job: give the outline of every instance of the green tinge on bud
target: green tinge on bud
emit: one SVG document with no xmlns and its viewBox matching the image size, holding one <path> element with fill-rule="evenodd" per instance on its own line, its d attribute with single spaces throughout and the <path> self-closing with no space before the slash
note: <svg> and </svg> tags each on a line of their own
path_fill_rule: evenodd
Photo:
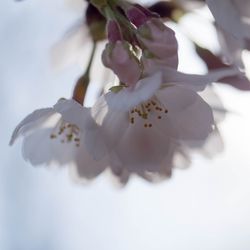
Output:
<svg viewBox="0 0 250 250">
<path fill-rule="evenodd" d="M 121 91 L 124 87 L 127 87 L 123 84 L 120 85 L 111 87 L 111 88 L 108 89 L 114 93 L 117 93 Z"/>
<path fill-rule="evenodd" d="M 104 40 L 106 37 L 105 26 L 106 28 L 106 23 L 105 21 L 101 21 L 99 22 L 95 22 L 91 23 L 91 25 L 89 27 L 89 32 L 91 37 L 94 42 L 96 42 Z"/>
<path fill-rule="evenodd" d="M 99 9 L 101 9 L 107 6 L 108 5 L 107 0 L 90 0 L 90 3 Z"/>
<path fill-rule="evenodd" d="M 143 37 L 141 38 L 150 39 L 151 41 L 152 37 L 151 32 L 149 28 L 146 26 L 140 26 L 142 27 L 138 28 L 138 32 L 139 36 Z"/>
<path fill-rule="evenodd" d="M 153 53 L 146 49 L 146 50 L 143 51 L 143 56 L 148 59 L 152 59 L 156 57 L 155 56 Z"/>
</svg>

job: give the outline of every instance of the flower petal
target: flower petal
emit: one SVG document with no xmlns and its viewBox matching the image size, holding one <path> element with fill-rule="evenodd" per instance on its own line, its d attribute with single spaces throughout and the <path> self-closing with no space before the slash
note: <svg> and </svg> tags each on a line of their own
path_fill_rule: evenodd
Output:
<svg viewBox="0 0 250 250">
<path fill-rule="evenodd" d="M 46 120 L 55 113 L 53 109 L 54 108 L 42 108 L 44 109 L 40 109 L 36 110 L 23 119 L 17 126 L 13 132 L 11 139 L 9 144 L 11 145 L 14 143 L 18 136 L 23 135 L 24 135 L 29 131 L 30 131 L 36 127 L 39 126 Z"/>
<path fill-rule="evenodd" d="M 215 70 L 211 71 L 205 75 L 188 74 L 180 72 L 171 68 L 167 68 L 165 67 L 160 69 L 163 75 L 163 82 L 167 85 L 171 85 L 171 84 L 185 87 L 195 91 L 203 91 L 208 84 L 214 82 L 218 81 L 223 78 L 226 77 L 236 75 L 239 73 L 238 69 L 234 68 L 223 69 Z"/>
<path fill-rule="evenodd" d="M 72 99 L 60 99 L 54 106 L 54 110 L 62 115 L 62 119 L 67 122 L 72 123 L 76 125 L 81 128 L 84 128 L 84 124 L 87 119 L 90 119 L 90 109 L 84 107 L 74 100 Z"/>
<path fill-rule="evenodd" d="M 182 87 L 175 86 L 173 87 L 169 87 L 157 92 L 156 96 L 164 105 L 168 109 L 167 118 L 161 122 L 165 122 L 169 132 L 170 136 L 178 140 L 188 140 L 192 141 L 198 140 L 202 140 L 206 139 L 208 135 L 212 132 L 212 127 L 214 123 L 213 115 L 212 110 L 208 104 L 195 92 Z"/>
<path fill-rule="evenodd" d="M 237 1 L 219 0 L 221 1 L 215 0 L 206 0 L 206 2 L 214 17 L 217 23 L 229 33 L 238 38 L 243 38 L 246 34 L 246 30 L 244 30 L 244 25 L 243 25 L 239 11 L 237 8 L 237 3 L 235 4 Z M 226 12 L 223 15 L 222 12 Z"/>
<path fill-rule="evenodd" d="M 86 145 L 93 157 L 98 160 L 102 158 L 102 157 L 113 149 L 122 137 L 129 124 L 129 120 L 127 112 L 108 110 L 108 107 L 104 98 L 102 96 L 96 104 L 92 109 L 93 121 L 89 120 L 86 124 L 85 136 L 86 140 Z"/>
<path fill-rule="evenodd" d="M 109 109 L 113 110 L 128 111 L 132 108 L 136 106 L 140 103 L 145 101 L 151 98 L 159 87 L 160 87 L 162 81 L 161 80 L 161 72 L 158 72 L 154 74 L 142 79 L 137 83 L 135 88 L 133 90 L 130 88 L 124 88 L 120 91 L 117 93 L 110 92 L 104 95 L 107 104 Z"/>
<path fill-rule="evenodd" d="M 29 161 L 32 165 L 36 166 L 37 165 L 44 164 L 48 165 L 54 162 L 60 165 L 65 164 L 73 160 L 74 153 L 76 149 L 75 145 L 66 143 L 61 143 L 60 140 L 55 139 L 51 139 L 50 137 L 52 130 L 51 128 L 45 128 L 43 129 L 39 129 L 35 131 L 31 134 L 25 137 L 24 136 L 22 151 L 24 159 Z"/>
<path fill-rule="evenodd" d="M 121 167 L 125 168 L 134 173 L 139 173 L 147 171 L 150 172 L 155 172 L 160 171 L 161 163 L 170 150 L 171 146 L 171 142 L 170 138 L 166 134 L 165 136 L 160 132 L 156 129 L 152 128 L 145 128 L 143 125 L 144 121 L 141 119 L 134 124 L 130 124 L 128 128 L 125 132 L 122 139 L 119 144 L 118 143 L 114 149 L 116 156 L 116 163 L 120 162 Z"/>
<path fill-rule="evenodd" d="M 76 178 L 81 180 L 92 179 L 96 177 L 100 174 L 107 168 L 108 164 L 108 163 L 107 159 L 102 160 L 100 161 L 94 160 L 87 150 L 84 143 L 82 143 L 78 150 L 76 155 L 74 167 L 75 176 Z"/>
</svg>

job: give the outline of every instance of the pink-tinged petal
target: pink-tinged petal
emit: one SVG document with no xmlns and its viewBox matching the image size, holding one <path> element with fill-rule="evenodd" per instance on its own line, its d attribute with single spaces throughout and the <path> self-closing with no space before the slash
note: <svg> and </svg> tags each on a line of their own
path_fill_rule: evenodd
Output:
<svg viewBox="0 0 250 250">
<path fill-rule="evenodd" d="M 53 115 L 56 112 L 52 109 L 54 108 L 42 108 L 44 109 L 40 109 L 36 110 L 30 114 L 26 117 L 18 124 L 13 133 L 9 144 L 11 145 L 14 143 L 18 136 L 23 135 L 32 130 L 38 126 L 39 126 Z"/>
<path fill-rule="evenodd" d="M 169 56 L 164 59 L 150 58 L 145 57 L 144 54 L 141 58 L 141 60 L 143 67 L 143 75 L 146 76 L 153 74 L 158 71 L 164 70 L 164 67 L 177 69 L 178 61 L 178 55 L 176 54 L 171 55 L 173 56 Z"/>
<path fill-rule="evenodd" d="M 144 128 L 144 121 L 139 120 L 134 123 L 136 124 L 131 124 L 125 132 L 122 139 L 118 145 L 114 148 L 117 158 L 123 167 L 127 169 L 132 173 L 136 173 L 138 174 L 146 172 L 157 172 L 161 171 L 161 164 L 164 159 L 169 153 L 171 149 L 171 141 L 169 137 L 165 134 L 161 133 L 157 128 Z"/>
<path fill-rule="evenodd" d="M 63 120 L 67 122 L 72 123 L 76 125 L 80 128 L 84 128 L 85 127 L 84 125 L 86 121 L 86 120 L 90 119 L 90 109 L 84 107 L 74 100 L 72 99 L 60 99 L 54 106 L 54 110 L 59 113 L 61 114 Z"/>
<path fill-rule="evenodd" d="M 160 102 L 162 102 L 166 109 L 168 110 L 167 117 L 164 122 L 166 123 L 167 130 L 172 138 L 179 140 L 193 141 L 202 140 L 206 139 L 213 129 L 214 121 L 212 110 L 208 104 L 195 92 L 182 87 L 175 86 L 173 87 L 169 87 L 160 91 L 158 91 L 156 95 Z"/>
<path fill-rule="evenodd" d="M 158 72 L 154 74 L 140 80 L 136 85 L 134 89 L 128 88 L 124 88 L 117 93 L 110 92 L 106 94 L 105 95 L 104 97 L 106 102 L 108 106 L 111 110 L 129 111 L 132 108 L 136 106 L 140 103 L 146 101 L 152 97 L 156 91 L 156 90 L 160 88 L 162 81 L 161 72 Z"/>
<path fill-rule="evenodd" d="M 163 24 L 160 20 L 156 18 L 152 18 L 139 28 L 137 38 L 141 41 L 143 45 L 151 54 L 155 56 L 156 59 L 164 60 L 166 64 L 170 67 L 177 68 L 178 64 L 178 44 L 175 35 L 174 31 L 169 28 Z M 175 59 L 173 62 L 173 57 Z"/>
<path fill-rule="evenodd" d="M 131 52 L 129 47 L 130 45 L 126 42 L 118 41 L 114 44 L 107 44 L 105 50 L 103 51 L 102 58 L 103 64 L 107 67 L 113 70 L 113 71 L 118 77 L 121 82 L 128 85 L 134 85 L 139 79 L 141 75 L 141 67 L 138 60 L 135 55 Z"/>
<path fill-rule="evenodd" d="M 239 70 L 235 68 L 230 68 L 215 70 L 211 71 L 205 75 L 188 74 L 177 71 L 171 68 L 165 68 L 159 68 L 161 71 L 163 75 L 163 82 L 167 85 L 171 84 L 180 86 L 191 89 L 195 91 L 203 91 L 208 84 L 215 82 L 217 82 L 225 77 L 233 76 L 239 74 Z"/>
</svg>

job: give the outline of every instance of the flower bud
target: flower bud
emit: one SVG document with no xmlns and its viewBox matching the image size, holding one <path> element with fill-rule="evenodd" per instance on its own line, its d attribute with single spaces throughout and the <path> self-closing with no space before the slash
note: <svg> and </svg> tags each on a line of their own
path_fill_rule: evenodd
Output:
<svg viewBox="0 0 250 250">
<path fill-rule="evenodd" d="M 178 46 L 174 31 L 163 24 L 160 20 L 156 18 L 152 18 L 140 27 L 138 30 L 137 38 L 142 42 L 145 48 L 143 49 L 149 51 L 151 55 L 155 56 L 158 59 L 167 61 L 169 57 L 170 58 L 175 58 L 173 62 L 172 60 L 171 66 L 175 68 L 177 68 L 178 62 L 178 56 L 177 54 L 178 50 Z"/>
<path fill-rule="evenodd" d="M 114 43 L 120 40 L 122 40 L 122 34 L 118 23 L 114 20 L 109 20 L 107 24 L 107 34 L 109 42 Z"/>
<path fill-rule="evenodd" d="M 131 22 L 137 27 L 139 27 L 145 23 L 149 20 L 149 18 L 143 11 L 136 7 L 133 6 L 129 8 L 126 11 L 126 15 L 130 21 Z"/>
<path fill-rule="evenodd" d="M 130 49 L 130 47 L 129 43 L 120 41 L 117 41 L 117 42 L 113 44 L 109 43 L 107 44 L 105 49 L 102 54 L 102 60 L 104 65 L 112 70 L 118 77 L 121 82 L 125 84 L 130 86 L 135 84 L 139 79 L 141 75 L 141 67 L 137 58 Z"/>
</svg>

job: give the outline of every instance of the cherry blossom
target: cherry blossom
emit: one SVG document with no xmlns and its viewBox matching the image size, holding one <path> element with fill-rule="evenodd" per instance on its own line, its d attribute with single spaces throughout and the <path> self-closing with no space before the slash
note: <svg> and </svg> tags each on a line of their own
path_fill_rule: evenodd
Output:
<svg viewBox="0 0 250 250">
<path fill-rule="evenodd" d="M 199 85 L 204 87 L 211 80 L 211 76 L 207 76 L 190 75 L 185 85 L 185 80 L 186 75 L 176 71 L 169 76 L 171 80 L 167 86 L 162 83 L 162 76 L 161 72 L 156 73 L 140 80 L 133 88 L 123 86 L 113 89 L 99 98 L 90 111 L 94 121 L 85 123 L 86 135 L 88 141 L 87 146 L 89 151 L 97 161 L 109 154 L 111 170 L 116 173 L 135 173 L 141 176 L 149 174 L 162 173 L 169 175 L 173 166 L 172 162 L 175 153 L 181 151 L 183 145 L 193 145 L 196 143 L 204 142 L 214 129 L 214 121 L 212 111 L 208 104 L 197 94 L 194 87 Z"/>
<path fill-rule="evenodd" d="M 84 123 L 89 114 L 89 110 L 85 108 L 73 100 L 60 99 L 53 107 L 40 109 L 34 111 L 21 121 L 15 129 L 11 138 L 10 145 L 14 143 L 18 137 L 23 137 L 22 151 L 24 159 L 28 161 L 34 166 L 43 164 L 48 165 L 56 164 L 59 165 L 71 165 L 78 177 L 85 179 L 91 179 L 95 177 L 105 170 L 107 163 L 103 160 L 98 162 L 93 160 L 91 156 L 87 152 L 84 141 L 84 133 L 76 124 L 68 122 L 73 116 L 73 120 L 80 124 Z M 67 121 L 63 119 L 57 109 L 63 110 Z"/>
</svg>

